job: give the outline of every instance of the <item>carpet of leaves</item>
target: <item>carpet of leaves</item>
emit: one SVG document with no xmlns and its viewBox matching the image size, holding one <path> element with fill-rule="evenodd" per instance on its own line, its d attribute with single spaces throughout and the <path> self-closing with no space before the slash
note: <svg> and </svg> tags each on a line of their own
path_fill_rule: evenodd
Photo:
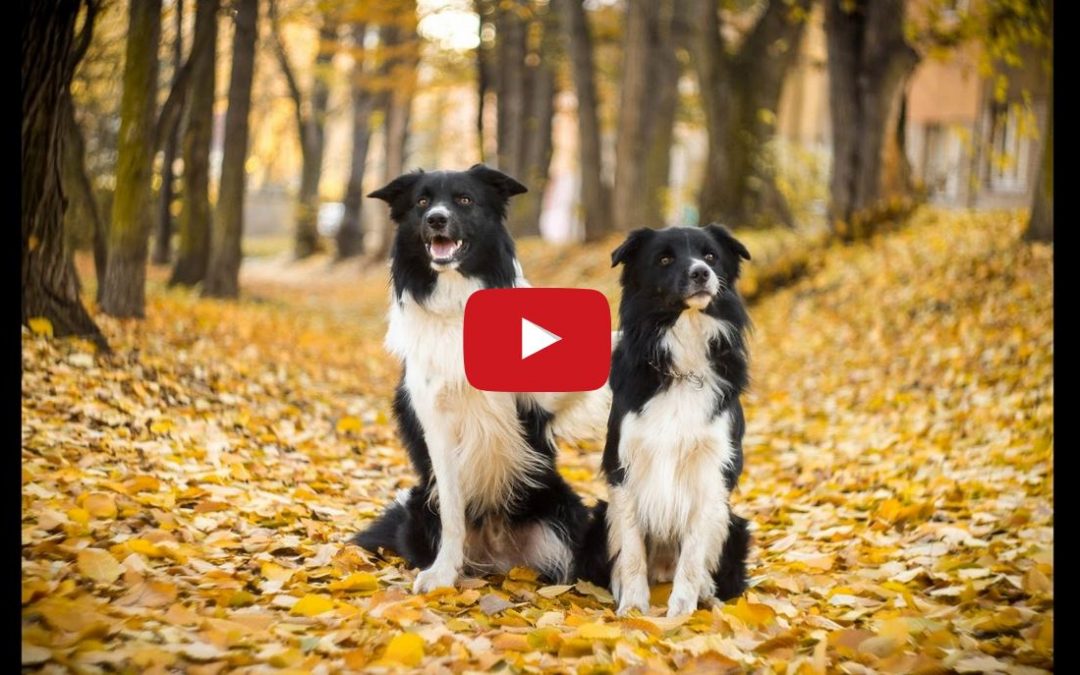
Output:
<svg viewBox="0 0 1080 675">
<path fill-rule="evenodd" d="M 746 471 L 733 502 L 753 522 L 752 587 L 743 598 L 675 620 L 662 617 L 667 588 L 657 587 L 649 615 L 617 619 L 609 593 L 592 585 L 544 586 L 527 570 L 463 582 L 460 588 L 413 597 L 408 590 L 416 570 L 372 559 L 345 541 L 413 478 L 388 418 L 389 397 L 399 369 L 381 347 L 387 289 L 384 272 L 260 261 L 246 266 L 243 303 L 218 302 L 163 288 L 161 271 L 152 274 L 146 321 L 99 319 L 116 354 L 96 357 L 90 344 L 23 333 L 22 663 L 25 671 L 97 673 L 323 673 L 357 671 L 660 672 L 1039 672 L 1053 669 L 1052 247 L 1020 243 L 1022 217 L 1009 213 L 975 215 L 924 210 L 910 227 L 860 245 L 828 249 L 816 274 L 753 305 L 752 391 L 747 397 Z M 606 251 L 596 247 L 554 254 L 540 245 L 523 249 L 525 269 L 535 284 L 558 282 L 616 290 Z M 601 495 L 598 442 L 562 447 L 559 468 L 589 501 Z"/>
</svg>

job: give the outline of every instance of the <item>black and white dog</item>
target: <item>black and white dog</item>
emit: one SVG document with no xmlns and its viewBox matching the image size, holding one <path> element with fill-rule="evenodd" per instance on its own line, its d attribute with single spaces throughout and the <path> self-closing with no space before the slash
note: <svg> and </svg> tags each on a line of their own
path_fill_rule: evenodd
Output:
<svg viewBox="0 0 1080 675">
<path fill-rule="evenodd" d="M 500 393 L 476 390 L 466 380 L 463 359 L 463 316 L 467 298 L 479 289 L 527 286 L 505 221 L 508 199 L 527 190 L 515 179 L 480 164 L 465 171 L 411 172 L 368 195 L 386 201 L 397 227 L 391 254 L 392 293 L 386 347 L 403 362 L 404 371 L 392 406 L 401 437 L 420 480 L 414 488 L 400 491 L 397 500 L 353 541 L 372 552 L 387 548 L 422 570 L 414 580 L 414 593 L 454 584 L 461 573 L 505 572 L 517 565 L 532 567 L 554 582 L 568 582 L 574 570 L 574 553 L 589 517 L 585 506 L 556 470 L 553 433 L 565 438 L 585 437 L 601 429 L 610 404 L 610 390 L 561 394 Z"/>
<path fill-rule="evenodd" d="M 609 501 L 594 508 L 578 559 L 578 575 L 612 589 L 620 614 L 649 608 L 649 583 L 673 581 L 666 614 L 673 617 L 695 611 L 699 601 L 728 600 L 746 590 L 745 562 L 749 545 L 748 521 L 730 512 L 729 497 L 741 472 L 744 417 L 739 397 L 748 384 L 748 358 L 743 334 L 749 323 L 747 311 L 735 288 L 742 259 L 750 260 L 749 251 L 720 225 L 635 230 L 612 254 L 612 267 L 622 264 L 620 316 L 621 337 L 614 351 L 610 379 L 613 398 L 602 465 L 609 488 Z"/>
</svg>

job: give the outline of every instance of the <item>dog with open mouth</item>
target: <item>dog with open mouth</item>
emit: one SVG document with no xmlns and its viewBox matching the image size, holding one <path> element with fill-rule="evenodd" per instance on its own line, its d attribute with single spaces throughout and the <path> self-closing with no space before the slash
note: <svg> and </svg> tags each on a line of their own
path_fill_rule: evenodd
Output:
<svg viewBox="0 0 1080 675">
<path fill-rule="evenodd" d="M 649 610 L 650 583 L 673 582 L 666 613 L 674 617 L 693 612 L 699 603 L 738 597 L 746 588 L 746 558 L 749 546 L 748 522 L 731 511 L 729 500 L 743 467 L 742 440 L 746 423 L 739 398 L 748 384 L 748 360 L 744 334 L 749 324 L 748 313 L 735 287 L 742 261 L 751 259 L 748 250 L 724 226 L 635 229 L 612 254 L 612 267 L 623 265 L 619 313 L 621 336 L 613 353 L 610 380 L 612 400 L 602 467 L 608 484 L 609 500 L 596 505 L 578 556 L 578 576 L 612 589 L 619 614 Z"/>
<path fill-rule="evenodd" d="M 510 393 L 475 390 L 466 379 L 463 358 L 463 317 L 467 300 L 476 290 L 528 286 L 516 257 L 514 243 L 504 223 L 509 199 L 527 191 L 515 178 L 481 164 L 464 171 L 417 171 L 403 175 L 368 196 L 387 202 L 396 228 L 391 254 L 391 298 L 386 347 L 403 363 L 403 373 L 392 405 L 400 436 L 419 479 L 417 486 L 399 491 L 397 499 L 353 541 L 371 552 L 392 551 L 420 570 L 414 582 L 414 593 L 453 585 L 463 573 L 505 573 L 515 566 L 531 567 L 552 582 L 566 583 L 574 572 L 574 554 L 589 518 L 586 507 L 556 470 L 554 436 L 572 439 L 598 435 L 610 405 L 610 389 L 565 393 Z"/>
</svg>

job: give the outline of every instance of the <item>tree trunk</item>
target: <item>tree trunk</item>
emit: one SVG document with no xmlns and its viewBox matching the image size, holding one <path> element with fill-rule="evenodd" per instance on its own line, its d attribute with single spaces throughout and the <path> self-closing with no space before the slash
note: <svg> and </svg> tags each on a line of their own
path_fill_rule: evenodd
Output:
<svg viewBox="0 0 1080 675">
<path fill-rule="evenodd" d="M 385 110 L 384 137 L 385 147 L 384 182 L 388 183 L 405 171 L 405 154 L 412 103 L 416 86 L 416 69 L 419 58 L 419 41 L 415 0 L 405 0 L 400 14 L 405 19 L 397 25 L 385 26 L 380 32 L 384 50 L 391 55 L 384 59 L 382 70 L 394 84 L 384 99 Z M 380 215 L 378 244 L 370 256 L 375 260 L 384 260 L 389 254 L 393 238 L 393 224 L 387 213 Z"/>
<path fill-rule="evenodd" d="M 648 153 L 646 119 L 653 101 L 649 78 L 650 63 L 654 52 L 651 42 L 659 19 L 659 2 L 652 0 L 627 0 L 620 99 L 617 128 L 615 177 L 611 206 L 615 228 L 626 230 L 642 227 L 648 224 L 645 220 L 645 158 Z"/>
<path fill-rule="evenodd" d="M 834 152 L 833 169 L 830 181 L 830 217 L 834 230 L 845 239 L 861 238 L 871 231 L 875 211 L 888 196 L 884 172 L 892 130 L 898 124 L 905 85 L 918 61 L 918 55 L 907 43 L 903 34 L 904 6 L 902 0 L 860 1 L 851 9 L 841 0 L 829 0 L 826 4 L 826 32 L 829 54 L 828 65 Z M 908 185 L 897 186 L 893 180 L 892 190 L 907 191 Z"/>
<path fill-rule="evenodd" d="M 179 143 L 178 124 L 166 131 L 162 170 L 158 221 L 151 258 L 152 263 L 159 265 L 167 265 L 170 261 L 172 226 L 171 206 L 175 195 L 173 188 L 175 176 L 173 168 Z M 183 27 L 183 0 L 177 0 L 175 10 L 175 38 L 173 48 L 173 71 L 172 88 L 179 82 L 182 67 Z"/>
<path fill-rule="evenodd" d="M 552 129 L 556 88 L 554 62 L 557 57 L 558 27 L 555 14 L 548 8 L 534 20 L 541 32 L 540 50 L 528 56 L 526 63 L 534 61 L 535 65 L 526 65 L 527 99 L 526 115 L 521 126 L 522 137 L 520 144 L 522 153 L 518 178 L 528 186 L 529 191 L 518 197 L 511 203 L 508 225 L 514 236 L 540 236 L 539 224 L 553 149 Z"/>
<path fill-rule="evenodd" d="M 646 111 L 646 134 L 647 152 L 644 170 L 644 220 L 650 227 L 660 227 L 666 224 L 666 206 L 669 200 L 668 190 L 674 129 L 679 105 L 678 85 L 681 72 L 677 51 L 685 35 L 691 34 L 691 0 L 669 0 L 661 5 L 657 34 L 649 64 L 649 89 L 653 103 Z"/>
<path fill-rule="evenodd" d="M 484 30 L 487 17 L 493 13 L 492 0 L 474 0 L 474 10 L 478 17 L 478 44 L 476 50 L 476 57 L 478 106 L 477 110 L 476 123 L 479 157 L 481 163 L 485 163 L 485 125 L 484 120 L 486 108 L 486 96 L 491 88 L 492 74 L 491 76 L 492 67 L 490 49 L 484 44 Z"/>
<path fill-rule="evenodd" d="M 31 319 L 44 318 L 51 322 L 54 336 L 86 335 L 104 349 L 108 349 L 103 336 L 81 302 L 77 276 L 65 243 L 63 227 L 64 200 L 60 164 L 63 160 L 64 144 L 60 107 L 77 64 L 72 52 L 75 24 L 81 3 L 77 0 L 33 0 L 24 6 L 21 40 L 22 115 L 21 132 L 22 305 L 21 320 L 27 326 Z"/>
<path fill-rule="evenodd" d="M 143 317 L 148 240 L 152 218 L 152 199 L 151 186 L 155 116 L 158 69 L 157 49 L 160 39 L 161 0 L 130 3 L 129 24 L 123 76 L 123 89 L 115 192 L 108 243 L 107 266 L 101 305 L 103 312 L 118 317 Z"/>
<path fill-rule="evenodd" d="M 797 57 L 810 0 L 796 0 L 792 3 L 771 0 L 757 21 L 749 30 L 737 52 L 729 54 L 725 47 L 715 0 L 697 0 L 695 23 L 698 27 L 693 61 L 697 70 L 708 136 L 708 150 L 705 175 L 699 199 L 701 223 L 717 221 L 736 227 L 782 223 L 791 225 L 791 215 L 775 186 L 775 180 L 762 163 L 763 147 L 774 134 L 773 122 L 784 78 Z"/>
<path fill-rule="evenodd" d="M 352 114 L 352 150 L 350 172 L 344 199 L 344 216 L 336 237 L 338 261 L 363 254 L 364 238 L 362 215 L 363 183 L 371 133 L 371 116 L 374 111 L 375 96 L 366 85 L 367 76 L 365 72 L 367 60 L 363 50 L 366 24 L 354 24 L 352 28 L 354 49 L 356 56 L 351 82 Z"/>
<path fill-rule="evenodd" d="M 193 51 L 197 46 L 204 50 L 192 54 L 191 86 L 186 126 L 183 139 L 184 183 L 184 199 L 181 213 L 178 255 L 169 284 L 192 286 L 204 280 L 209 258 L 211 235 L 212 212 L 209 199 L 209 156 L 213 130 L 213 107 L 215 95 L 216 51 L 220 0 L 197 0 L 193 44 Z"/>
<path fill-rule="evenodd" d="M 235 28 L 226 120 L 220 186 L 209 266 L 203 291 L 204 296 L 235 298 L 239 293 L 239 274 L 242 250 L 243 214 L 251 100 L 257 34 L 258 0 L 234 0 L 235 16 Z"/>
<path fill-rule="evenodd" d="M 564 33 L 567 37 L 567 46 L 572 65 L 577 104 L 581 193 L 586 241 L 597 241 L 612 230 L 610 196 L 608 188 L 604 182 L 601 154 L 601 131 L 598 114 L 598 99 L 596 90 L 592 40 L 583 3 L 579 0 L 556 0 Z"/>
<path fill-rule="evenodd" d="M 100 303 L 106 267 L 106 226 L 101 216 L 101 212 L 85 167 L 85 144 L 82 132 L 75 117 L 74 103 L 69 91 L 65 91 L 62 97 L 61 109 L 64 144 L 64 150 L 62 183 L 65 195 L 70 195 L 71 199 L 67 205 L 66 219 L 90 224 L 93 255 L 96 279 L 96 300 Z"/>
<path fill-rule="evenodd" d="M 335 54 L 338 25 L 325 16 L 319 32 L 319 45 L 316 55 L 309 114 L 305 115 L 300 131 L 302 154 L 301 180 L 295 216 L 296 224 L 294 247 L 295 258 L 302 259 L 321 250 L 317 224 L 320 203 L 319 186 L 321 179 L 325 139 L 325 121 L 329 96 L 329 84 L 326 73 Z"/>
<path fill-rule="evenodd" d="M 524 120 L 527 108 L 526 60 L 527 50 L 527 33 L 525 17 L 529 10 L 524 0 L 510 0 L 499 4 L 496 16 L 496 49 L 499 66 L 497 89 L 497 157 L 499 170 L 520 179 L 523 164 Z"/>
<path fill-rule="evenodd" d="M 1047 101 L 1047 121 L 1043 141 L 1042 155 L 1035 181 L 1033 202 L 1029 225 L 1024 237 L 1030 241 L 1053 242 L 1054 233 L 1053 192 L 1053 85 L 1051 80 L 1050 91 Z"/>
</svg>

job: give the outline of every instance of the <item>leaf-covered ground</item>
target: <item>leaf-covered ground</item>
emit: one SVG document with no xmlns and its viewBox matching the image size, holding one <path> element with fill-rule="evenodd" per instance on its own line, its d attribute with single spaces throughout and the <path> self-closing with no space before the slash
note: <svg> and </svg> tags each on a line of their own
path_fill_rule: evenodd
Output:
<svg viewBox="0 0 1080 675">
<path fill-rule="evenodd" d="M 617 619 L 608 593 L 592 586 L 539 586 L 529 571 L 466 581 L 459 590 L 412 597 L 408 590 L 415 571 L 374 560 L 344 541 L 413 478 L 387 417 L 397 367 L 381 348 L 387 290 L 384 273 L 260 262 L 245 268 L 246 301 L 231 305 L 165 289 L 153 276 L 146 322 L 99 319 L 117 354 L 100 359 L 87 343 L 23 335 L 22 661 L 25 669 L 52 672 L 326 673 L 353 670 L 632 672 L 1033 672 L 1053 668 L 1052 248 L 1019 243 L 1021 218 L 1010 214 L 974 215 L 922 211 L 912 226 L 869 243 L 829 250 L 818 273 L 755 304 L 745 472 L 734 507 L 753 521 L 752 588 L 741 600 L 675 621 L 662 617 L 666 588 L 656 588 L 650 616 Z M 556 253 L 535 245 L 522 247 L 526 271 L 534 284 L 569 283 L 615 291 L 615 276 L 601 247 Z M 598 443 L 563 448 L 559 467 L 588 500 L 601 496 Z"/>
</svg>

